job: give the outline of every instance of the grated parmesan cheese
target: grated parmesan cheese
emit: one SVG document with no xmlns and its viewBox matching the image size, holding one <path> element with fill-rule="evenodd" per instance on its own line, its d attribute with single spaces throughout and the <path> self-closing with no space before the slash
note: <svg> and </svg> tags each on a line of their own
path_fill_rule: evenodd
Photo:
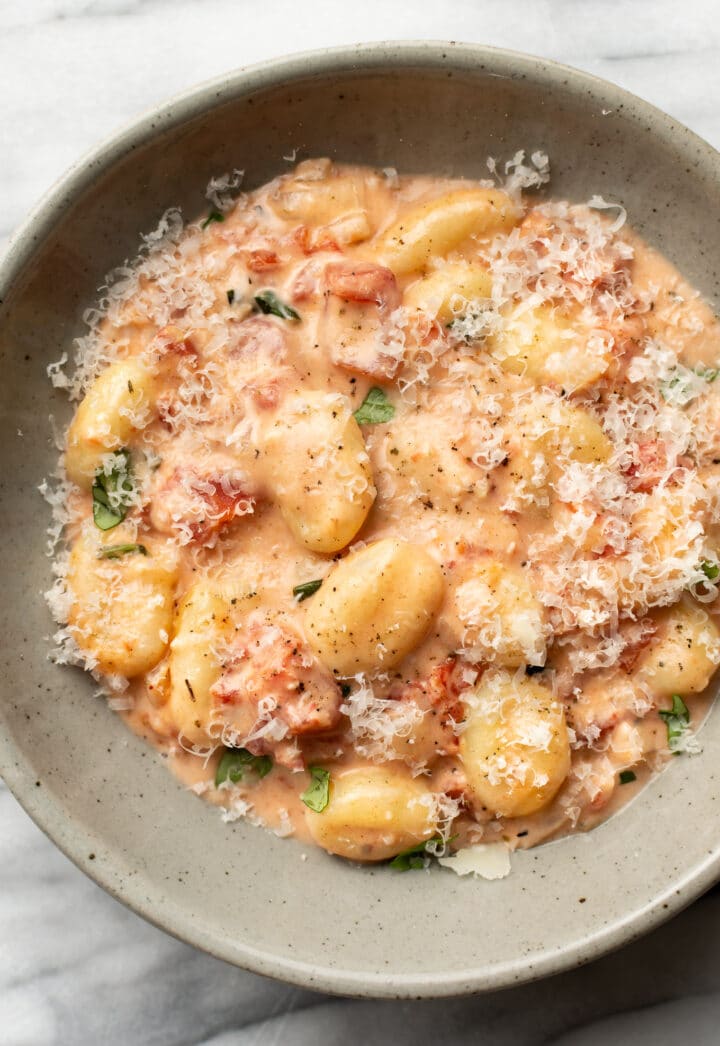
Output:
<svg viewBox="0 0 720 1046">
<path fill-rule="evenodd" d="M 503 878 L 511 873 L 510 849 L 503 843 L 495 843 L 487 844 L 481 843 L 460 850 L 449 856 L 439 857 L 438 861 L 441 866 L 449 869 L 459 876 L 471 875 L 476 878 L 483 878 L 487 880 L 495 880 Z"/>
</svg>

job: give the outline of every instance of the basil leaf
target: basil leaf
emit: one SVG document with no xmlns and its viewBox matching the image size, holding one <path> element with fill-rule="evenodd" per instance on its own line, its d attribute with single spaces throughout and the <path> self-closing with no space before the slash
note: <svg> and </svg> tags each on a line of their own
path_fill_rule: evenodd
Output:
<svg viewBox="0 0 720 1046">
<path fill-rule="evenodd" d="M 668 710 L 659 710 L 658 714 L 665 721 L 667 729 L 668 747 L 673 754 L 679 754 L 682 750 L 681 739 L 689 727 L 690 718 L 689 711 L 682 698 L 675 693 L 672 697 L 672 708 Z"/>
<path fill-rule="evenodd" d="M 148 555 L 147 548 L 141 544 L 127 543 L 129 544 L 121 544 L 104 546 L 97 552 L 97 558 L 102 559 L 117 559 L 126 554 L 138 552 L 144 556 Z"/>
<path fill-rule="evenodd" d="M 224 222 L 225 218 L 223 214 L 216 210 L 212 210 L 209 214 L 205 221 L 201 224 L 201 229 L 206 229 L 211 223 L 218 222 Z"/>
<path fill-rule="evenodd" d="M 294 586 L 292 591 L 298 602 L 301 602 L 311 596 L 318 591 L 322 584 L 322 579 L 317 579 Z"/>
<path fill-rule="evenodd" d="M 659 389 L 663 399 L 676 403 L 682 407 L 698 394 L 697 385 L 693 378 L 700 378 L 709 384 L 715 381 L 720 373 L 719 369 L 706 367 L 702 364 L 698 364 L 693 370 L 678 363 L 669 377 L 660 383 Z"/>
<path fill-rule="evenodd" d="M 256 756 L 243 748 L 238 749 L 226 748 L 218 765 L 215 776 L 215 787 L 219 787 L 223 783 L 229 780 L 232 784 L 241 781 L 246 770 L 256 773 L 259 778 L 263 778 L 271 771 L 273 764 L 272 758 L 268 755 Z"/>
<path fill-rule="evenodd" d="M 394 417 L 395 409 L 382 388 L 372 387 L 369 391 L 360 407 L 353 413 L 358 424 L 376 424 L 388 422 Z"/>
<path fill-rule="evenodd" d="M 631 770 L 625 770 L 620 772 L 619 777 L 619 781 L 621 785 L 624 785 L 636 781 L 636 774 Z"/>
<path fill-rule="evenodd" d="M 235 299 L 235 293 L 234 289 L 228 289 L 226 292 L 228 304 L 232 305 Z"/>
<path fill-rule="evenodd" d="M 703 378 L 706 382 L 711 383 L 715 381 L 720 373 L 720 371 L 716 368 L 710 368 L 706 367 L 702 364 L 698 364 L 695 368 L 695 372 L 699 377 Z"/>
<path fill-rule="evenodd" d="M 403 851 L 395 856 L 389 863 L 389 867 L 397 871 L 417 870 L 425 868 L 433 852 L 428 852 L 427 846 L 432 845 L 443 844 L 443 840 L 441 836 L 435 836 Z"/>
<path fill-rule="evenodd" d="M 720 563 L 706 559 L 699 564 L 699 568 L 705 575 L 708 580 L 713 581 L 717 579 L 720 574 Z"/>
<path fill-rule="evenodd" d="M 129 450 L 121 450 L 115 456 L 119 461 L 108 475 L 101 468 L 96 474 L 92 487 L 93 507 L 93 519 L 98 528 L 104 531 L 110 530 L 123 521 L 131 504 L 135 490 L 132 478 Z"/>
<path fill-rule="evenodd" d="M 120 515 L 106 507 L 94 499 L 93 504 L 93 516 L 94 522 L 98 528 L 104 531 L 112 529 L 119 524 L 123 520 L 124 516 Z"/>
<path fill-rule="evenodd" d="M 300 796 L 303 803 L 312 810 L 319 813 L 325 810 L 329 802 L 330 772 L 322 767 L 313 766 L 309 768 L 311 782 L 307 789 Z"/>
<path fill-rule="evenodd" d="M 260 311 L 265 314 L 271 314 L 283 319 L 296 321 L 300 320 L 300 316 L 295 309 L 281 301 L 273 290 L 265 290 L 254 297 L 255 304 Z"/>
</svg>

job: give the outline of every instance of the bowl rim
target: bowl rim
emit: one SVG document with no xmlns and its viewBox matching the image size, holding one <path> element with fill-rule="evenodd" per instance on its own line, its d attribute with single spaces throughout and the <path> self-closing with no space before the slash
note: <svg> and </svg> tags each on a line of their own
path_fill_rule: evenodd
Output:
<svg viewBox="0 0 720 1046">
<path fill-rule="evenodd" d="M 50 790 L 36 786 L 35 773 L 5 732 L 0 732 L 0 775 L 23 809 L 65 856 L 99 886 L 151 924 L 213 956 L 250 971 L 308 989 L 364 998 L 424 998 L 457 996 L 525 983 L 581 965 L 635 940 L 682 910 L 720 879 L 720 854 L 711 854 L 642 908 L 628 911 L 603 928 L 536 957 L 510 960 L 489 972 L 481 967 L 442 974 L 378 974 L 307 963 L 259 950 L 249 942 L 233 941 L 233 947 L 197 926 L 185 911 L 164 900 L 161 893 L 114 853 L 112 863 L 94 859 L 93 844 L 98 840 L 73 818 Z M 706 161 L 717 166 L 720 154 L 696 133 L 638 96 L 600 77 L 541 56 L 469 42 L 434 40 L 389 40 L 296 52 L 235 69 L 198 83 L 141 112 L 83 154 L 46 191 L 12 235 L 0 260 L 0 305 L 22 277 L 32 258 L 67 206 L 95 180 L 131 150 L 205 110 L 265 89 L 334 73 L 347 74 L 413 67 L 471 69 L 482 63 L 491 75 L 512 79 L 523 74 L 540 83 L 555 84 L 560 80 L 573 95 L 582 90 L 612 106 L 622 103 L 652 121 L 654 134 L 678 149 L 678 137 L 694 147 Z"/>
</svg>

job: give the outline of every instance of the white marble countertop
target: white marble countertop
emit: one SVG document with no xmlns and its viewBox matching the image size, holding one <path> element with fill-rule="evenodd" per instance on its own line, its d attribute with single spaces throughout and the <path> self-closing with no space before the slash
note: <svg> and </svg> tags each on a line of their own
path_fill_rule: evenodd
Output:
<svg viewBox="0 0 720 1046">
<path fill-rule="evenodd" d="M 93 885 L 50 844 L 0 783 L 0 1045 L 5 1046 L 55 1046 L 228 1044 L 393 1043 L 422 1045 L 440 1038 L 452 1043 L 531 1044 L 562 1042 L 591 1046 L 611 1041 L 668 1046 L 686 1036 L 699 1045 L 720 1042 L 720 894 L 716 891 L 650 937 L 592 965 L 535 986 L 455 1002 L 379 1003 L 332 1000 L 244 973 L 192 950 L 143 922 Z M 307 0 L 303 6 L 285 0 L 87 0 L 0 0 L 0 95 L 4 101 L 0 137 L 0 251 L 14 227 L 59 174 L 85 150 L 144 109 L 193 83 L 245 64 L 297 50 L 365 40 L 409 38 L 470 40 L 542 54 L 609 78 L 661 107 L 720 148 L 720 18 L 715 0 L 405 0 Z"/>
</svg>

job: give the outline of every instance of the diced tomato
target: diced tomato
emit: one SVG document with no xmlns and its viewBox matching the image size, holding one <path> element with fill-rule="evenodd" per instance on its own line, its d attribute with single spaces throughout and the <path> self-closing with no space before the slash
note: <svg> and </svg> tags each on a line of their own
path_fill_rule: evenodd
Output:
<svg viewBox="0 0 720 1046">
<path fill-rule="evenodd" d="M 248 489 L 246 477 L 236 470 L 223 473 L 202 474 L 193 469 L 174 468 L 167 478 L 156 487 L 150 506 L 150 518 L 154 527 L 162 533 L 179 534 L 186 543 L 193 542 L 207 545 L 223 529 L 240 517 L 254 513 L 257 496 Z"/>
<path fill-rule="evenodd" d="M 626 641 L 626 645 L 619 659 L 619 666 L 630 675 L 643 651 L 657 632 L 658 626 L 656 621 L 648 616 L 634 623 L 627 625 L 624 631 L 624 637 Z"/>
<path fill-rule="evenodd" d="M 328 346 L 333 362 L 344 369 L 379 382 L 393 380 L 402 362 L 396 347 L 392 345 L 387 320 L 390 313 L 399 305 L 400 296 L 394 274 L 384 266 L 363 262 L 332 262 L 325 267 L 324 284 L 327 301 L 321 325 L 321 340 Z"/>
<path fill-rule="evenodd" d="M 153 340 L 152 347 L 157 353 L 159 357 L 173 356 L 197 357 L 197 351 L 191 337 L 186 335 L 180 328 L 174 325 L 167 325 L 159 330 Z"/>
<path fill-rule="evenodd" d="M 263 272 L 272 270 L 278 267 L 280 263 L 279 257 L 275 251 L 263 249 L 249 251 L 247 266 L 252 272 Z"/>
<path fill-rule="evenodd" d="M 225 477 L 208 479 L 197 484 L 196 489 L 206 508 L 204 518 L 190 524 L 195 540 L 202 543 L 215 533 L 221 530 L 234 520 L 244 515 L 250 514 L 254 511 L 255 499 L 242 489 L 234 489 L 231 483 L 226 489 Z"/>
<path fill-rule="evenodd" d="M 520 223 L 518 227 L 520 233 L 524 238 L 528 238 L 533 244 L 537 245 L 541 239 L 546 238 L 555 230 L 551 219 L 532 208 L 525 216 Z"/>
<path fill-rule="evenodd" d="M 256 754 L 271 753 L 277 758 L 297 760 L 296 749 L 287 741 L 307 735 L 325 734 L 337 728 L 340 721 L 341 692 L 330 673 L 320 664 L 300 637 L 287 625 L 279 625 L 259 618 L 250 622 L 240 635 L 220 679 L 212 689 L 213 700 L 220 713 L 225 736 Z"/>
<path fill-rule="evenodd" d="M 309 255 L 324 251 L 341 251 L 340 247 L 330 232 L 324 229 L 312 230 L 304 225 L 300 225 L 291 236 L 293 240 L 305 255 Z"/>
<path fill-rule="evenodd" d="M 373 303 L 385 311 L 392 311 L 400 305 L 400 293 L 394 273 L 388 268 L 374 263 L 357 261 L 331 262 L 325 269 L 326 287 L 329 293 L 334 294 L 346 301 L 364 303 Z"/>
<path fill-rule="evenodd" d="M 653 438 L 637 444 L 635 460 L 625 471 L 630 486 L 633 490 L 648 492 L 652 490 L 666 473 L 670 464 L 667 445 L 663 439 Z"/>
</svg>

